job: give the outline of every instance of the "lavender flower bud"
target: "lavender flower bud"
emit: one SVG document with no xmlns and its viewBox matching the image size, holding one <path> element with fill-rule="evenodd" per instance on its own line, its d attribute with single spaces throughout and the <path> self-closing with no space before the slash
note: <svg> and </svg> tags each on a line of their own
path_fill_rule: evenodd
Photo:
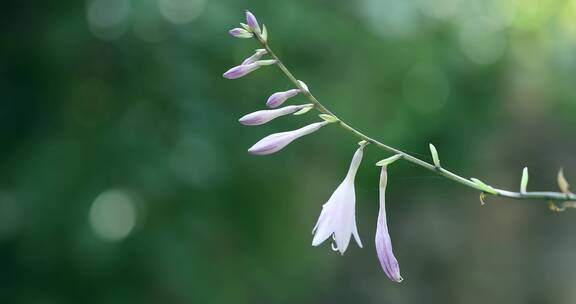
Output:
<svg viewBox="0 0 576 304">
<path fill-rule="evenodd" d="M 267 136 L 259 141 L 248 150 L 249 153 L 256 155 L 266 155 L 274 153 L 282 149 L 293 141 L 298 138 L 312 133 L 318 130 L 323 126 L 329 123 L 326 122 L 318 122 L 306 126 L 296 130 L 272 134 Z"/>
<path fill-rule="evenodd" d="M 253 34 L 246 30 L 242 28 L 235 28 L 230 30 L 229 29 L 229 34 L 237 38 L 252 38 L 253 36 Z"/>
<path fill-rule="evenodd" d="M 253 63 L 259 60 L 263 55 L 267 54 L 267 50 L 263 49 L 257 49 L 253 55 L 245 59 L 242 63 L 242 65 L 245 65 Z"/>
<path fill-rule="evenodd" d="M 285 102 L 286 100 L 295 96 L 300 93 L 300 89 L 292 89 L 287 91 L 274 93 L 268 99 L 266 103 L 267 107 L 271 108 L 275 108 L 279 106 Z"/>
<path fill-rule="evenodd" d="M 245 125 L 251 126 L 264 124 L 278 117 L 294 113 L 304 108 L 313 106 L 311 104 L 306 104 L 302 105 L 293 105 L 284 107 L 279 109 L 271 110 L 263 110 L 251 113 L 246 115 L 239 119 L 239 122 Z"/>
<path fill-rule="evenodd" d="M 254 32 L 259 33 L 261 32 L 260 29 L 258 22 L 256 18 L 250 11 L 246 11 L 246 20 L 248 25 Z"/>
<path fill-rule="evenodd" d="M 380 190 L 379 198 L 380 204 L 380 208 L 378 216 L 375 243 L 378 258 L 382 268 L 389 279 L 396 282 L 401 282 L 403 279 L 400 274 L 399 264 L 393 253 L 393 251 L 390 236 L 388 231 L 385 206 L 385 194 L 387 183 L 387 166 L 383 165 L 381 170 L 379 190 Z"/>
<path fill-rule="evenodd" d="M 260 68 L 262 66 L 256 62 L 250 64 L 244 65 L 240 65 L 233 68 L 232 68 L 223 74 L 223 78 L 224 77 L 228 79 L 236 79 L 244 76 Z"/>
</svg>

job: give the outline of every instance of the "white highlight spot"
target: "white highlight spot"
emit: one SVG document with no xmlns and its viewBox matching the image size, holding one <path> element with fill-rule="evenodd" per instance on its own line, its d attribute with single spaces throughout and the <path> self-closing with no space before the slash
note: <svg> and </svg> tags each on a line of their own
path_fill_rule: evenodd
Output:
<svg viewBox="0 0 576 304">
<path fill-rule="evenodd" d="M 87 9 L 87 19 L 91 30 L 97 37 L 108 40 L 117 38 L 125 32 L 127 19 L 130 12 L 130 5 L 128 0 L 92 0 L 88 2 Z"/>
<path fill-rule="evenodd" d="M 89 216 L 89 222 L 95 234 L 105 240 L 112 241 L 118 241 L 123 239 L 128 236 L 135 226 L 137 216 L 135 203 L 132 197 L 126 192 L 119 190 L 109 190 L 100 194 L 94 201 L 90 209 Z"/>
<path fill-rule="evenodd" d="M 168 21 L 175 24 L 185 24 L 190 22 L 200 16 L 204 9 L 205 4 L 205 0 L 159 0 L 159 8 L 162 15 Z"/>
<path fill-rule="evenodd" d="M 483 65 L 493 64 L 501 58 L 506 48 L 507 39 L 502 31 L 498 30 L 491 30 L 491 25 L 485 21 L 479 20 L 470 20 L 463 25 L 459 37 L 461 47 L 464 53 L 469 59 L 475 63 Z"/>
</svg>

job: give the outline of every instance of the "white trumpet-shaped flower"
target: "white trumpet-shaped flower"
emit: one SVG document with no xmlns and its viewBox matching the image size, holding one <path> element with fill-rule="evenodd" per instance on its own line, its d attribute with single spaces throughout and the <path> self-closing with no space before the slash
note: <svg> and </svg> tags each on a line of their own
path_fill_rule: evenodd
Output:
<svg viewBox="0 0 576 304">
<path fill-rule="evenodd" d="M 383 270 L 389 279 L 396 282 L 400 282 L 404 279 L 401 277 L 399 264 L 393 253 L 390 235 L 388 231 L 385 206 L 385 194 L 387 183 L 387 166 L 383 165 L 381 171 L 379 189 L 379 200 L 380 206 L 377 223 L 377 227 L 375 239 L 375 244 L 377 252 L 377 255 Z"/>
<path fill-rule="evenodd" d="M 320 215 L 316 225 L 313 230 L 314 235 L 312 245 L 316 247 L 332 236 L 336 245 L 333 250 L 337 250 L 343 255 L 349 244 L 351 236 L 353 235 L 358 245 L 362 248 L 362 244 L 357 229 L 355 215 L 355 191 L 354 182 L 356 173 L 360 165 L 363 155 L 363 149 L 366 143 L 361 143 L 354 155 L 346 177 L 333 193 L 328 202 L 324 204 Z"/>
<path fill-rule="evenodd" d="M 298 138 L 312 133 L 318 130 L 323 126 L 331 122 L 323 121 L 321 122 L 313 123 L 302 128 L 291 131 L 277 133 L 269 135 L 259 141 L 251 147 L 248 151 L 249 153 L 257 155 L 265 155 L 274 153 L 282 149 L 293 141 Z"/>
</svg>

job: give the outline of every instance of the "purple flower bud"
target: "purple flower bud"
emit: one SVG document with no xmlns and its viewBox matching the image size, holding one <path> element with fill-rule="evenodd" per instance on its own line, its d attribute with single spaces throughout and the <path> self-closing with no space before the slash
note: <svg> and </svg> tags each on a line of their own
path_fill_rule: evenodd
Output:
<svg viewBox="0 0 576 304">
<path fill-rule="evenodd" d="M 287 99 L 291 98 L 297 95 L 301 91 L 298 89 L 292 89 L 287 91 L 274 93 L 268 99 L 266 105 L 270 108 L 275 108 L 279 106 L 284 103 Z"/>
<path fill-rule="evenodd" d="M 253 34 L 246 30 L 242 28 L 235 28 L 230 30 L 229 29 L 229 34 L 237 38 L 252 38 L 253 36 Z"/>
<path fill-rule="evenodd" d="M 387 183 L 387 166 L 383 165 L 381 171 L 379 191 L 380 189 L 380 208 L 378 216 L 375 242 L 378 258 L 382 268 L 389 279 L 396 282 L 401 282 L 403 279 L 400 274 L 399 264 L 393 253 L 393 251 L 390 236 L 388 231 L 385 207 L 385 194 Z"/>
<path fill-rule="evenodd" d="M 261 32 L 260 29 L 258 22 L 256 18 L 250 11 L 246 11 L 246 21 L 248 25 L 254 32 L 259 33 Z"/>
<path fill-rule="evenodd" d="M 239 122 L 245 125 L 251 126 L 264 124 L 278 117 L 294 113 L 306 107 L 312 106 L 312 104 L 307 104 L 303 105 L 293 105 L 284 107 L 279 109 L 271 110 L 263 110 L 251 113 L 246 115 L 239 119 Z"/>
<path fill-rule="evenodd" d="M 263 49 L 257 49 L 253 55 L 245 59 L 242 63 L 242 65 L 245 65 L 253 63 L 259 60 L 263 55 L 267 54 L 267 50 Z"/>
<path fill-rule="evenodd" d="M 244 65 L 240 65 L 233 68 L 232 68 L 223 74 L 223 78 L 224 77 L 228 79 L 236 79 L 244 76 L 260 68 L 262 66 L 256 62 L 250 64 Z"/>
<path fill-rule="evenodd" d="M 271 154 L 278 151 L 282 149 L 293 141 L 298 138 L 312 133 L 320 129 L 320 128 L 329 123 L 324 121 L 311 124 L 296 130 L 272 134 L 267 136 L 259 141 L 248 150 L 249 153 L 256 155 L 266 155 Z"/>
</svg>

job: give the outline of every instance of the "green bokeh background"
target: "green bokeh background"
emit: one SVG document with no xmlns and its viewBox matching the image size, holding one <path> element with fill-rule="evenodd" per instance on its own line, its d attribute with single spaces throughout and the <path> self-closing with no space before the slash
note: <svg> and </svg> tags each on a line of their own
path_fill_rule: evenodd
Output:
<svg viewBox="0 0 576 304">
<path fill-rule="evenodd" d="M 0 128 L 0 303 L 509 303 L 576 303 L 576 212 L 555 213 L 548 210 L 546 203 L 489 198 L 486 206 L 480 206 L 477 193 L 403 161 L 391 167 L 388 196 L 389 229 L 405 281 L 399 284 L 388 281 L 379 266 L 373 244 L 377 207 L 378 169 L 372 165 L 389 154 L 368 146 L 356 182 L 358 227 L 366 248 L 351 245 L 343 257 L 331 251 L 328 243 L 319 248 L 311 247 L 311 231 L 323 204 L 344 177 L 357 140 L 333 125 L 297 141 L 279 153 L 261 158 L 249 155 L 245 150 L 268 133 L 293 129 L 317 120 L 314 114 L 282 118 L 260 127 L 245 127 L 236 122 L 243 114 L 263 108 L 268 95 L 291 86 L 276 67 L 268 67 L 234 82 L 222 78 L 221 74 L 257 49 L 256 41 L 233 39 L 226 32 L 243 20 L 243 9 L 250 8 L 269 29 L 271 46 L 300 79 L 304 80 L 321 101 L 354 126 L 384 142 L 429 160 L 428 142 L 435 143 L 445 167 L 507 189 L 517 190 L 523 166 L 530 166 L 530 189 L 556 190 L 555 175 L 561 166 L 576 185 L 576 91 L 576 0 L 357 0 L 232 1 L 228 0 L 92 0 L 5 3 L 1 19 Z M 306 102 L 299 96 L 292 103 Z"/>
</svg>

